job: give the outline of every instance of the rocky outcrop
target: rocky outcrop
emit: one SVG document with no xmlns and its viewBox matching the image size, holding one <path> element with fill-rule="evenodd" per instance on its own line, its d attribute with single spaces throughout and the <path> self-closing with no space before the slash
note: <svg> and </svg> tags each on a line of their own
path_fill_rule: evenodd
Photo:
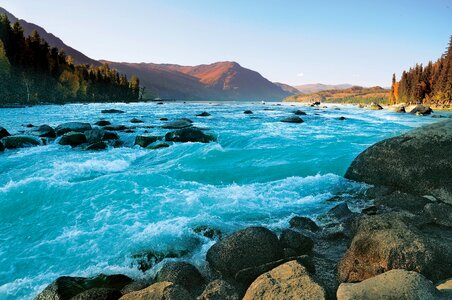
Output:
<svg viewBox="0 0 452 300">
<path fill-rule="evenodd" d="M 405 107 L 404 105 L 399 104 L 397 105 L 393 105 L 388 107 L 388 111 L 390 111 L 400 113 L 404 113 L 406 112 Z"/>
<path fill-rule="evenodd" d="M 296 229 L 307 230 L 312 231 L 314 232 L 319 230 L 320 228 L 314 221 L 309 218 L 301 216 L 294 216 L 289 222 L 290 227 Z"/>
<path fill-rule="evenodd" d="M 254 267 L 283 258 L 283 250 L 276 235 L 266 228 L 260 227 L 251 227 L 246 229 L 239 231 L 220 241 L 215 244 L 208 250 L 206 258 L 210 267 L 227 277 L 233 278 L 238 271 L 250 267 Z"/>
<path fill-rule="evenodd" d="M 429 217 L 430 221 L 435 224 L 447 227 L 451 227 L 452 229 L 452 206 L 444 203 L 430 203 L 426 204 L 423 211 L 424 215 Z"/>
<path fill-rule="evenodd" d="M 412 214 L 405 212 L 393 212 L 380 215 L 368 216 L 362 216 L 357 222 L 354 236 L 349 248 L 339 264 L 338 271 L 340 282 L 358 282 L 393 269 L 402 269 L 419 272 L 434 281 L 452 276 L 452 240 L 437 237 L 433 234 L 424 235 L 418 227 L 421 221 Z"/>
<path fill-rule="evenodd" d="M 55 133 L 56 131 L 57 136 L 61 136 L 66 133 L 71 132 L 76 132 L 83 133 L 88 130 L 89 130 L 93 129 L 89 123 L 73 122 L 67 122 L 69 123 L 65 123 L 61 124 L 55 128 Z"/>
<path fill-rule="evenodd" d="M 188 291 L 181 286 L 170 282 L 158 282 L 142 290 L 137 291 L 126 294 L 119 299 L 121 300 L 189 300 L 194 298 Z"/>
<path fill-rule="evenodd" d="M 106 288 L 92 288 L 81 293 L 70 299 L 73 300 L 115 300 L 119 299 L 122 295 L 120 291 L 116 289 Z"/>
<path fill-rule="evenodd" d="M 392 138 L 384 140 L 372 146 L 359 155 L 353 162 L 347 171 L 345 177 L 352 180 L 390 187 L 395 190 L 399 190 L 418 195 L 431 195 L 444 202 L 452 204 L 452 158 L 451 154 L 452 144 L 452 120 L 437 123 L 418 128 L 405 134 Z"/>
<path fill-rule="evenodd" d="M 72 277 L 65 276 L 57 278 L 54 282 L 47 286 L 36 298 L 36 300 L 63 300 L 70 299 L 86 291 L 93 289 L 111 289 L 119 292 L 123 287 L 132 282 L 132 279 L 124 275 L 101 275 L 92 278 Z M 107 291 L 101 291 L 97 290 L 95 291 L 85 293 L 81 299 L 98 299 L 96 298 L 86 298 L 87 295 L 92 294 L 110 294 L 111 290 Z"/>
<path fill-rule="evenodd" d="M 340 285 L 337 294 L 337 300 L 362 300 L 385 299 L 410 300 L 433 300 L 440 299 L 441 295 L 440 293 L 430 281 L 422 275 L 416 272 L 403 270 L 392 270 L 380 275 L 370 278 L 359 283 L 344 283 Z"/>
<path fill-rule="evenodd" d="M 201 295 L 196 300 L 239 300 L 241 299 L 235 287 L 228 283 L 227 281 L 218 279 L 213 281 L 208 284 Z"/>
<path fill-rule="evenodd" d="M 2 139 L 3 138 L 11 135 L 5 128 L 1 127 L 0 128 L 0 139 Z"/>
<path fill-rule="evenodd" d="M 291 116 L 286 118 L 285 118 L 281 120 L 281 122 L 290 123 L 302 123 L 304 122 L 300 117 L 296 116 Z"/>
<path fill-rule="evenodd" d="M 372 102 L 369 107 L 371 110 L 382 110 L 383 108 L 382 106 L 377 103 L 373 102 Z"/>
<path fill-rule="evenodd" d="M 281 232 L 280 238 L 281 246 L 284 248 L 289 248 L 294 250 L 297 255 L 309 254 L 312 250 L 314 243 L 312 239 L 298 232 L 288 229 L 286 229 Z"/>
<path fill-rule="evenodd" d="M 409 194 L 403 192 L 397 191 L 387 195 L 378 197 L 373 201 L 377 205 L 384 206 L 393 209 L 398 209 L 405 210 L 412 213 L 418 213 L 422 211 L 427 204 L 431 202 L 430 200 L 424 197 Z"/>
<path fill-rule="evenodd" d="M 14 149 L 28 147 L 37 146 L 41 145 L 41 141 L 36 138 L 32 136 L 24 135 L 17 135 L 13 136 L 8 136 L 3 138 L 2 141 L 3 144 L 6 149 Z"/>
<path fill-rule="evenodd" d="M 431 108 L 427 106 L 420 105 L 416 105 L 416 106 L 410 109 L 409 113 L 418 115 L 422 115 L 423 116 L 431 114 L 433 112 Z"/>
<path fill-rule="evenodd" d="M 261 275 L 253 282 L 247 290 L 243 299 L 244 300 L 275 299 L 326 299 L 326 292 L 311 276 L 307 269 L 295 260 L 281 265 L 268 272 Z"/>
<path fill-rule="evenodd" d="M 202 130 L 195 128 L 185 128 L 183 129 L 182 129 L 167 133 L 165 136 L 165 140 L 169 142 L 193 142 L 208 143 L 214 141 L 215 141 L 215 137 L 211 135 L 205 134 Z"/>
<path fill-rule="evenodd" d="M 86 136 L 87 143 L 92 144 L 103 141 L 104 134 L 105 134 L 104 130 L 97 128 L 93 128 L 95 129 L 89 130 L 84 132 L 85 138 Z"/>
<path fill-rule="evenodd" d="M 86 143 L 87 141 L 85 134 L 78 132 L 67 132 L 69 133 L 65 133 L 61 138 L 59 142 L 60 145 L 70 145 L 71 147 L 75 147 L 80 145 Z"/>
<path fill-rule="evenodd" d="M 34 131 L 39 137 L 56 138 L 56 133 L 54 129 L 51 126 L 47 125 L 41 125 Z"/>
</svg>

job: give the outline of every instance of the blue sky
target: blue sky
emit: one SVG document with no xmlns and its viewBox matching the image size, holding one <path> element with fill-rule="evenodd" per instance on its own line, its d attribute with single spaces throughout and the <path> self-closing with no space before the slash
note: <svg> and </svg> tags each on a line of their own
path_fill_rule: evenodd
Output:
<svg viewBox="0 0 452 300">
<path fill-rule="evenodd" d="M 319 82 L 328 84 L 347 83 L 369 86 L 374 85 L 390 86 L 392 72 L 398 74 L 418 62 L 423 63 L 436 59 L 444 52 L 452 32 L 452 0 L 398 1 L 328 1 L 324 0 L 310 1 L 253 1 L 249 0 L 225 1 L 130 0 L 126 1 L 88 0 L 69 1 L 57 0 L 1 0 L 0 5 L 18 17 L 42 26 L 59 37 L 68 44 L 93 58 L 117 61 L 138 62 L 173 63 L 191 65 L 229 60 L 238 62 L 243 66 L 257 71 L 270 80 L 294 85 Z"/>
</svg>

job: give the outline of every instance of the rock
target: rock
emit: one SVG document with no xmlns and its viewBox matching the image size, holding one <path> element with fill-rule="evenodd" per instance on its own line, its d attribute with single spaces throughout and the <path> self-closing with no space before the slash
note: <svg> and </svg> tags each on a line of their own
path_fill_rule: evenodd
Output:
<svg viewBox="0 0 452 300">
<path fill-rule="evenodd" d="M 302 123 L 304 122 L 300 117 L 296 116 L 290 116 L 292 117 L 288 117 L 281 120 L 281 122 L 292 123 Z"/>
<path fill-rule="evenodd" d="M 424 208 L 424 215 L 427 215 L 433 223 L 444 226 L 448 227 L 452 227 L 452 206 L 444 203 L 428 203 Z"/>
<path fill-rule="evenodd" d="M 41 125 L 35 130 L 34 131 L 39 137 L 56 138 L 56 133 L 54 129 L 51 126 L 47 125 Z"/>
<path fill-rule="evenodd" d="M 32 136 L 24 135 L 16 135 L 14 136 L 7 136 L 2 139 L 3 146 L 7 149 L 14 149 L 28 147 L 36 146 L 41 145 L 41 141 L 36 138 Z"/>
<path fill-rule="evenodd" d="M 200 129 L 194 128 L 185 128 L 183 129 L 182 129 L 167 133 L 165 136 L 165 140 L 171 142 L 194 142 L 207 143 L 217 140 L 214 136 L 203 133 Z"/>
<path fill-rule="evenodd" d="M 74 147 L 78 146 L 87 142 L 86 136 L 82 133 L 78 132 L 67 132 L 69 133 L 65 133 L 61 138 L 59 142 L 60 145 L 69 145 L 73 147 Z"/>
<path fill-rule="evenodd" d="M 202 113 L 195 115 L 199 117 L 204 117 L 211 116 L 211 114 L 207 112 L 202 112 Z"/>
<path fill-rule="evenodd" d="M 93 129 L 89 130 L 88 130 L 84 132 L 84 134 L 86 138 L 87 143 L 92 144 L 102 141 L 104 136 L 104 130 L 96 128 Z"/>
<path fill-rule="evenodd" d="M 106 125 L 108 126 L 104 126 L 105 131 L 106 130 L 113 131 L 122 131 L 128 129 L 125 125 Z"/>
<path fill-rule="evenodd" d="M 1 127 L 0 128 L 0 139 L 2 139 L 3 138 L 11 135 L 5 128 Z"/>
<path fill-rule="evenodd" d="M 366 107 L 362 104 L 358 104 L 358 106 L 356 107 L 363 109 L 361 108 L 365 108 Z"/>
<path fill-rule="evenodd" d="M 305 115 L 307 114 L 303 111 L 299 110 L 296 110 L 292 112 L 296 115 Z"/>
<path fill-rule="evenodd" d="M 157 264 L 161 262 L 167 258 L 180 258 L 189 253 L 189 250 L 185 249 L 186 250 L 182 250 L 171 252 L 160 252 L 151 250 L 133 254 L 131 258 L 136 261 L 137 269 L 143 272 L 147 271 Z"/>
<path fill-rule="evenodd" d="M 193 230 L 193 232 L 200 234 L 210 239 L 215 239 L 220 240 L 222 237 L 222 233 L 220 230 L 203 225 L 202 225 L 195 227 Z"/>
<path fill-rule="evenodd" d="M 219 279 L 211 282 L 207 285 L 203 292 L 200 296 L 195 299 L 199 300 L 240 300 L 239 294 L 237 292 L 236 288 L 224 280 Z"/>
<path fill-rule="evenodd" d="M 108 114 L 124 113 L 124 111 L 116 109 L 104 109 L 106 110 L 101 110 L 101 113 Z"/>
<path fill-rule="evenodd" d="M 162 128 L 167 129 L 180 129 L 190 127 L 191 127 L 193 123 L 183 119 L 179 119 L 165 124 L 165 125 L 162 126 Z"/>
<path fill-rule="evenodd" d="M 119 140 L 119 138 L 118 134 L 113 132 L 105 131 L 103 136 L 103 140 L 105 141 L 112 140 Z"/>
<path fill-rule="evenodd" d="M 122 288 L 120 292 L 123 295 L 133 292 L 138 291 L 144 289 L 150 285 L 148 282 L 144 281 L 133 281 L 132 283 L 128 284 Z"/>
<path fill-rule="evenodd" d="M 136 118 L 133 118 L 129 121 L 132 123 L 143 123 L 145 122 L 141 120 Z"/>
<path fill-rule="evenodd" d="M 165 281 L 180 285 L 187 289 L 189 291 L 193 291 L 199 289 L 204 283 L 204 279 L 200 273 L 197 268 L 190 264 L 185 262 L 168 262 L 163 266 L 157 274 L 156 278 L 158 282 L 165 282 Z"/>
<path fill-rule="evenodd" d="M 452 279 L 448 279 L 437 285 L 436 287 L 441 293 L 444 299 L 452 299 Z"/>
<path fill-rule="evenodd" d="M 0 140 L 0 152 L 2 152 L 6 149 L 5 148 L 2 142 Z"/>
<path fill-rule="evenodd" d="M 281 265 L 290 261 L 295 260 L 300 263 L 305 267 L 306 267 L 309 272 L 315 272 L 315 268 L 311 258 L 306 255 L 298 256 L 295 252 L 295 255 L 291 256 L 278 260 L 267 263 L 256 267 L 251 267 L 243 269 L 237 272 L 235 276 L 235 281 L 244 285 L 247 287 L 258 277 L 262 274 L 271 270 Z"/>
<path fill-rule="evenodd" d="M 372 102 L 369 108 L 372 110 L 381 110 L 384 108 L 378 104 L 374 102 Z"/>
<path fill-rule="evenodd" d="M 287 258 L 292 258 L 297 256 L 297 251 L 293 250 L 295 249 L 289 248 L 285 248 L 283 249 L 284 255 L 285 260 Z"/>
<path fill-rule="evenodd" d="M 250 110 L 246 110 L 245 109 L 244 114 L 252 114 L 254 113 Z"/>
<path fill-rule="evenodd" d="M 424 116 L 432 113 L 433 112 L 431 108 L 427 106 L 419 105 L 417 105 L 412 109 L 410 111 L 411 114 L 415 114 Z"/>
<path fill-rule="evenodd" d="M 237 272 L 245 268 L 254 267 L 283 258 L 283 250 L 276 235 L 266 228 L 260 227 L 252 227 L 236 232 L 223 240 L 216 243 L 208 250 L 206 258 L 211 268 L 218 271 L 225 276 L 234 277 Z"/>
<path fill-rule="evenodd" d="M 89 144 L 86 148 L 86 150 L 93 151 L 98 151 L 107 149 L 107 145 L 104 141 L 100 141 L 92 144 Z"/>
<path fill-rule="evenodd" d="M 397 191 L 391 194 L 375 199 L 374 203 L 378 205 L 383 205 L 390 208 L 397 208 L 402 209 L 408 211 L 412 213 L 416 213 L 421 212 L 426 204 L 432 202 L 424 197 L 409 194 Z"/>
<path fill-rule="evenodd" d="M 388 107 L 388 111 L 390 111 L 399 113 L 403 113 L 407 112 L 405 110 L 405 106 L 403 105 L 393 105 Z"/>
<path fill-rule="evenodd" d="M 100 120 L 96 122 L 95 125 L 103 127 L 104 126 L 111 125 L 111 122 L 110 122 L 106 120 Z"/>
<path fill-rule="evenodd" d="M 101 289 L 99 288 L 113 289 L 119 291 L 126 285 L 132 282 L 130 278 L 124 275 L 104 275 L 102 274 L 94 278 L 72 277 L 64 276 L 58 278 L 44 289 L 36 298 L 36 300 L 60 300 L 69 299 L 85 291 L 92 289 Z"/>
<path fill-rule="evenodd" d="M 358 282 L 393 269 L 402 269 L 419 272 L 431 280 L 438 280 L 452 275 L 452 240 L 442 237 L 434 237 L 438 233 L 425 235 L 415 226 L 414 215 L 404 212 L 393 213 L 361 217 L 357 222 L 354 236 L 350 246 L 338 266 L 338 273 L 340 282 Z"/>
<path fill-rule="evenodd" d="M 360 154 L 353 162 L 345 174 L 345 178 L 370 184 L 387 186 L 395 190 L 400 190 L 412 194 L 421 195 L 431 195 L 444 202 L 452 204 L 452 157 L 451 153 L 452 143 L 452 120 L 447 120 L 418 128 L 405 134 L 381 141 L 372 146 Z"/>
<path fill-rule="evenodd" d="M 312 231 L 314 232 L 319 230 L 320 229 L 318 225 L 312 220 L 310 218 L 299 216 L 294 216 L 289 222 L 290 228 L 301 229 Z"/>
<path fill-rule="evenodd" d="M 168 121 L 168 118 L 160 118 L 160 121 Z"/>
<path fill-rule="evenodd" d="M 446 118 L 446 116 L 442 115 L 435 115 L 431 116 L 431 118 Z"/>
<path fill-rule="evenodd" d="M 346 203 L 343 203 L 339 204 L 334 207 L 327 212 L 327 216 L 334 218 L 338 220 L 342 220 L 350 217 L 354 215 L 353 214 Z"/>
<path fill-rule="evenodd" d="M 151 144 L 162 138 L 158 136 L 137 136 L 135 139 L 135 145 L 138 145 L 144 148 L 145 148 Z"/>
<path fill-rule="evenodd" d="M 166 148 L 170 147 L 170 145 L 165 143 L 158 143 L 160 144 L 152 145 L 145 148 L 149 149 L 154 150 L 165 148 Z"/>
<path fill-rule="evenodd" d="M 107 288 L 92 288 L 81 293 L 70 299 L 71 300 L 115 300 L 119 299 L 122 295 L 120 291 L 115 289 Z"/>
<path fill-rule="evenodd" d="M 342 116 L 337 119 L 339 120 L 346 120 L 346 118 Z"/>
<path fill-rule="evenodd" d="M 126 294 L 121 297 L 120 300 L 187 300 L 194 299 L 186 289 L 179 285 L 175 284 L 171 282 L 158 282 L 142 290 Z"/>
<path fill-rule="evenodd" d="M 251 285 L 247 290 L 243 299 L 244 300 L 275 299 L 326 299 L 326 292 L 319 284 L 314 281 L 309 273 L 304 266 L 294 260 L 281 265 L 270 271 L 259 276 Z"/>
<path fill-rule="evenodd" d="M 295 231 L 288 229 L 282 231 L 280 236 L 280 240 L 282 247 L 287 248 L 291 248 L 295 250 L 298 255 L 308 254 L 312 251 L 314 244 L 312 239 L 302 234 Z"/>
<path fill-rule="evenodd" d="M 67 122 L 69 123 L 65 123 L 61 124 L 55 128 L 55 133 L 56 131 L 57 136 L 61 136 L 66 133 L 71 132 L 78 132 L 83 133 L 88 130 L 89 130 L 93 129 L 89 123 L 73 122 Z"/>
<path fill-rule="evenodd" d="M 359 283 L 342 283 L 337 291 L 337 300 L 362 300 L 385 299 L 410 300 L 432 300 L 439 299 L 440 293 L 430 281 L 422 275 L 416 272 L 403 270 L 393 270 L 365 280 Z"/>
</svg>

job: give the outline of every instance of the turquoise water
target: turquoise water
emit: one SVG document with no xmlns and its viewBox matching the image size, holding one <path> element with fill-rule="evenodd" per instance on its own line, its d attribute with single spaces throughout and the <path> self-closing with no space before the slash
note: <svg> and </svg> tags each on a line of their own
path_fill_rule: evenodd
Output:
<svg viewBox="0 0 452 300">
<path fill-rule="evenodd" d="M 135 134 L 120 133 L 126 144 L 132 146 L 135 135 L 148 130 L 150 134 L 162 134 L 167 131 L 157 127 L 163 124 L 160 118 L 174 119 L 180 117 L 191 118 L 196 126 L 206 128 L 218 138 L 217 142 L 208 144 L 190 143 L 172 145 L 169 149 L 149 150 L 136 147 L 111 148 L 103 152 L 88 152 L 55 144 L 0 153 L 0 299 L 32 298 L 51 281 L 62 275 L 89 276 L 101 273 L 124 273 L 136 278 L 150 276 L 155 268 L 144 274 L 138 270 L 132 254 L 148 250 L 167 252 L 189 250 L 185 257 L 202 269 L 205 253 L 213 242 L 194 233 L 191 229 L 199 225 L 209 225 L 226 233 L 251 225 L 263 225 L 275 230 L 286 227 L 290 218 L 296 214 L 317 217 L 335 204 L 325 201 L 336 195 L 353 194 L 365 189 L 364 185 L 345 180 L 342 176 L 354 158 L 371 144 L 438 119 L 386 112 L 357 109 L 351 106 L 340 106 L 341 110 L 301 107 L 308 113 L 303 124 L 281 123 L 280 119 L 291 114 L 296 107 L 253 104 L 168 103 L 163 105 L 142 104 L 106 104 L 47 106 L 0 110 L 0 125 L 15 133 L 26 129 L 23 124 L 48 124 L 53 126 L 70 121 L 94 122 L 104 117 L 116 124 L 132 125 L 128 121 L 136 116 L 155 128 L 138 128 Z M 104 115 L 99 112 L 107 108 L 123 109 L 125 114 Z M 211 117 L 194 117 L 203 110 L 211 113 Z M 245 109 L 252 109 L 253 115 L 242 114 Z M 336 120 L 343 115 L 347 120 Z"/>
</svg>

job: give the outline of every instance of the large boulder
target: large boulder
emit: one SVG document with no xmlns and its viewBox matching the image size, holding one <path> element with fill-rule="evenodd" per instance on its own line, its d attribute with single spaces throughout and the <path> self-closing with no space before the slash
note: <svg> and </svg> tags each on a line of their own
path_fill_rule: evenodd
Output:
<svg viewBox="0 0 452 300">
<path fill-rule="evenodd" d="M 194 299 L 186 289 L 179 285 L 175 284 L 171 282 L 158 282 L 142 290 L 137 291 L 126 294 L 121 297 L 120 300 L 187 300 Z"/>
<path fill-rule="evenodd" d="M 78 132 L 83 133 L 88 130 L 89 130 L 93 129 L 89 123 L 73 122 L 67 122 L 69 123 L 64 123 L 57 126 L 55 129 L 57 136 L 61 136 L 66 133 L 71 132 Z"/>
<path fill-rule="evenodd" d="M 3 138 L 11 135 L 5 128 L 1 127 L 0 128 L 0 139 L 2 139 Z"/>
<path fill-rule="evenodd" d="M 440 299 L 440 293 L 430 281 L 422 275 L 416 272 L 396 269 L 365 280 L 359 283 L 342 283 L 337 291 L 337 300 L 366 300 L 381 299 L 414 300 L 431 300 Z"/>
<path fill-rule="evenodd" d="M 448 227 L 452 227 L 452 206 L 444 203 L 429 203 L 425 206 L 423 211 L 425 215 L 429 217 L 432 223 L 443 226 Z"/>
<path fill-rule="evenodd" d="M 78 132 L 67 132 L 69 133 L 65 133 L 61 138 L 59 142 L 60 145 L 69 145 L 73 147 L 74 147 L 78 146 L 87 142 L 87 140 L 85 134 Z"/>
<path fill-rule="evenodd" d="M 199 129 L 195 128 L 186 128 L 182 129 L 167 133 L 165 136 L 165 140 L 167 141 L 174 142 L 193 142 L 208 143 L 214 141 L 215 141 L 215 137 L 211 135 L 205 133 Z"/>
<path fill-rule="evenodd" d="M 145 148 L 151 144 L 161 139 L 161 137 L 159 136 L 136 136 L 134 145 L 135 144 Z"/>
<path fill-rule="evenodd" d="M 412 194 L 423 195 L 431 195 L 440 200 L 452 204 L 452 158 L 451 152 L 452 146 L 452 119 L 418 128 L 405 134 L 384 140 L 372 146 L 360 154 L 353 162 L 345 174 L 345 178 L 370 184 L 383 185 Z"/>
<path fill-rule="evenodd" d="M 200 273 L 197 268 L 190 264 L 185 262 L 169 262 L 164 265 L 157 274 L 157 281 L 161 282 L 165 281 L 174 283 L 182 286 L 188 290 L 191 291 L 199 289 L 204 283 L 204 279 Z"/>
<path fill-rule="evenodd" d="M 433 112 L 431 108 L 427 106 L 419 105 L 417 105 L 409 111 L 409 113 L 418 115 L 422 115 L 422 116 L 431 114 Z"/>
<path fill-rule="evenodd" d="M 290 123 L 302 123 L 304 122 L 300 117 L 296 116 L 289 116 L 291 117 L 287 117 L 281 120 L 281 122 Z"/>
<path fill-rule="evenodd" d="M 208 250 L 206 258 L 209 264 L 213 269 L 218 271 L 222 274 L 233 278 L 237 272 L 245 268 L 258 266 L 283 258 L 283 250 L 277 236 L 269 230 L 263 227 L 252 227 L 236 232 L 223 240 L 216 243 Z"/>
<path fill-rule="evenodd" d="M 423 234 L 419 228 L 421 222 L 413 215 L 407 212 L 392 212 L 379 215 L 367 216 L 362 216 L 356 223 L 355 233 L 350 246 L 341 260 L 338 267 L 339 278 L 341 282 L 358 282 L 393 269 L 402 269 L 419 272 L 432 280 L 438 280 L 452 276 L 452 240 L 440 236 L 434 237 L 439 233 L 431 234 Z"/>
<path fill-rule="evenodd" d="M 397 191 L 387 195 L 376 198 L 374 202 L 377 205 L 382 205 L 392 209 L 400 209 L 408 211 L 412 213 L 418 213 L 423 210 L 425 205 L 431 202 L 430 200 L 424 197 L 409 194 Z"/>
<path fill-rule="evenodd" d="M 224 280 L 218 279 L 209 283 L 206 287 L 201 295 L 196 300 L 239 300 L 241 299 L 235 287 L 226 281 Z"/>
<path fill-rule="evenodd" d="M 122 295 L 122 294 L 119 290 L 110 288 L 92 288 L 81 293 L 70 299 L 73 300 L 115 300 L 119 299 Z"/>
<path fill-rule="evenodd" d="M 315 282 L 305 267 L 296 261 L 294 260 L 281 265 L 268 272 L 261 275 L 253 282 L 247 290 L 243 299 L 243 300 L 276 299 L 326 299 L 326 291 L 316 282 Z"/>
<path fill-rule="evenodd" d="M 28 147 L 36 146 L 41 145 L 41 141 L 36 138 L 36 137 L 25 135 L 17 135 L 15 136 L 8 136 L 3 138 L 2 141 L 4 145 L 5 148 L 10 149 L 14 149 Z"/>
<path fill-rule="evenodd" d="M 132 282 L 132 279 L 124 275 L 101 275 L 92 278 L 74 277 L 63 276 L 58 278 L 44 289 L 36 298 L 36 300 L 68 300 L 77 295 L 91 289 L 98 289 L 103 288 L 116 290 L 118 291 L 128 284 Z"/>
<path fill-rule="evenodd" d="M 35 131 L 36 134 L 40 136 L 38 137 L 56 138 L 56 133 L 54 129 L 51 126 L 47 125 L 40 125 Z"/>
<path fill-rule="evenodd" d="M 290 248 L 294 250 L 297 255 L 309 254 L 312 250 L 314 245 L 313 239 L 293 230 L 286 229 L 282 231 L 280 236 L 280 240 L 282 247 L 286 248 Z"/>
<path fill-rule="evenodd" d="M 400 113 L 404 113 L 406 112 L 405 107 L 406 106 L 402 105 L 398 104 L 400 105 L 393 105 L 388 107 L 388 111 L 390 111 Z"/>
<path fill-rule="evenodd" d="M 289 226 L 292 228 L 300 230 L 305 230 L 312 231 L 314 232 L 319 230 L 320 228 L 314 221 L 307 217 L 299 216 L 294 216 L 289 222 Z"/>
<path fill-rule="evenodd" d="M 93 128 L 95 129 L 88 130 L 84 132 L 85 138 L 86 136 L 87 143 L 92 144 L 102 141 L 104 136 L 104 130 L 97 128 Z"/>
<path fill-rule="evenodd" d="M 190 127 L 192 126 L 192 122 L 189 121 L 191 120 L 183 119 L 179 119 L 171 122 L 169 122 L 162 126 L 162 128 L 167 129 L 180 129 Z"/>
</svg>

